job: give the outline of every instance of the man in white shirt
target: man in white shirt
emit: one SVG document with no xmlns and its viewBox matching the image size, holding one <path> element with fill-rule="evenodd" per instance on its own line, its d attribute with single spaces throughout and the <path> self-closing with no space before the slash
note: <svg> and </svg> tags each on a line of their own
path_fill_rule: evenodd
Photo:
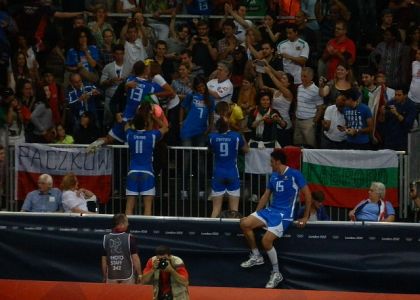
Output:
<svg viewBox="0 0 420 300">
<path fill-rule="evenodd" d="M 138 35 L 137 27 L 133 24 L 129 24 L 127 30 L 126 37 L 126 41 L 124 45 L 125 53 L 124 60 L 123 73 L 123 77 L 126 77 L 133 72 L 132 71 L 133 66 L 136 62 L 140 60 L 144 61 L 147 57 L 147 53 L 141 40 Z"/>
<path fill-rule="evenodd" d="M 106 65 L 102 71 L 102 74 L 100 79 L 100 83 L 105 89 L 104 117 L 103 122 L 105 126 L 110 127 L 114 121 L 114 117 L 111 111 L 110 107 L 110 103 L 111 99 L 115 93 L 119 84 L 124 81 L 125 77 L 123 77 L 124 48 L 124 46 L 120 45 L 115 45 L 113 48 L 114 61 Z"/>
<path fill-rule="evenodd" d="M 229 13 L 234 19 L 234 23 L 236 27 L 235 36 L 237 40 L 241 43 L 245 43 L 246 34 L 246 30 L 253 27 L 253 25 L 252 21 L 248 20 L 245 19 L 247 10 L 246 6 L 242 3 L 238 4 L 236 10 L 233 10 L 232 6 L 230 4 L 226 3 L 225 4 L 225 19 Z"/>
<path fill-rule="evenodd" d="M 343 95 L 339 95 L 336 99 L 336 103 L 327 107 L 324 114 L 324 119 L 322 120 L 323 134 L 321 141 L 322 148 L 327 149 L 343 149 L 345 145 L 346 135 L 345 131 L 340 131 L 339 128 L 345 128 L 345 119 L 343 114 L 343 110 L 345 106 L 346 97 Z"/>
<path fill-rule="evenodd" d="M 230 104 L 233 102 L 231 100 L 233 92 L 233 85 L 229 78 L 230 76 L 230 72 L 229 68 L 226 64 L 219 62 L 216 72 L 216 78 L 211 80 L 207 82 L 207 86 L 209 90 L 209 94 L 215 98 L 216 104 L 222 101 L 226 102 Z"/>
<path fill-rule="evenodd" d="M 323 111 L 323 100 L 319 95 L 319 88 L 312 82 L 314 73 L 312 69 L 308 67 L 304 67 L 302 70 L 301 75 L 302 84 L 298 87 L 297 98 L 296 118 L 294 136 L 294 145 L 306 145 L 315 148 L 316 146 L 316 127 Z"/>
<path fill-rule="evenodd" d="M 302 68 L 305 64 L 309 56 L 309 46 L 307 42 L 299 38 L 298 33 L 298 29 L 297 25 L 293 24 L 288 24 L 286 27 L 287 36 L 287 40 L 280 42 L 277 47 L 277 53 L 282 56 L 283 60 L 283 64 L 284 72 L 289 73 L 294 76 L 294 83 L 297 85 L 302 83 L 301 78 L 301 74 Z"/>
</svg>

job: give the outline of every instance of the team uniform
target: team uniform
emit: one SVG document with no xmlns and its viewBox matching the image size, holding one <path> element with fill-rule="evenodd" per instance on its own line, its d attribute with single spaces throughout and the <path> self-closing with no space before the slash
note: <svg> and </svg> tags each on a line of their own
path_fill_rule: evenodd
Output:
<svg viewBox="0 0 420 300">
<path fill-rule="evenodd" d="M 126 195 L 130 196 L 145 195 L 155 196 L 155 180 L 153 170 L 153 151 L 156 144 L 162 136 L 161 132 L 158 130 L 141 130 L 127 129 L 127 141 L 130 153 L 130 165 L 127 178 Z"/>
<path fill-rule="evenodd" d="M 215 158 L 215 163 L 212 181 L 212 196 L 215 197 L 223 195 L 226 191 L 229 195 L 240 197 L 240 187 L 239 174 L 237 166 L 237 162 L 238 150 L 244 146 L 244 141 L 242 137 L 238 132 L 233 131 L 229 131 L 224 133 L 211 133 L 209 136 L 209 141 L 210 147 L 214 154 Z"/>
<path fill-rule="evenodd" d="M 283 174 L 273 172 L 267 187 L 272 193 L 272 201 L 269 207 L 257 211 L 252 214 L 250 214 L 263 222 L 269 231 L 276 235 L 278 238 L 282 237 L 284 232 L 293 220 L 294 213 L 296 202 L 298 201 L 299 191 L 301 189 L 306 185 L 306 181 L 301 173 L 297 170 L 287 167 Z"/>
<path fill-rule="evenodd" d="M 190 139 L 196 136 L 202 135 L 206 131 L 208 127 L 208 123 L 209 115 L 214 112 L 215 107 L 214 100 L 212 97 L 208 97 L 212 104 L 209 106 L 206 105 L 203 95 L 194 92 L 187 95 L 181 104 L 182 108 L 188 111 L 187 116 L 183 122 L 183 125 L 181 129 L 180 134 L 182 140 Z"/>
<path fill-rule="evenodd" d="M 158 84 L 154 83 L 142 78 L 138 77 L 129 77 L 126 82 L 134 81 L 137 83 L 136 87 L 127 91 L 127 99 L 125 108 L 123 114 L 123 122 L 119 123 L 115 123 L 111 129 L 108 134 L 120 142 L 125 142 L 126 135 L 124 129 L 126 122 L 133 119 L 136 113 L 137 109 L 146 95 L 157 93 L 162 91 L 162 88 Z"/>
</svg>

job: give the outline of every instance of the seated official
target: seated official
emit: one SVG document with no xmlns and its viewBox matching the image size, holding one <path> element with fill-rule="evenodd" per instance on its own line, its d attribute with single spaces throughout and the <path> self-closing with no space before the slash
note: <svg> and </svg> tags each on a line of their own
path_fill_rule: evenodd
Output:
<svg viewBox="0 0 420 300">
<path fill-rule="evenodd" d="M 62 201 L 62 194 L 60 190 L 52 187 L 53 185 L 53 180 L 51 176 L 47 174 L 41 174 L 38 179 L 38 189 L 28 193 L 22 206 L 21 211 L 26 212 L 63 212 Z"/>
<path fill-rule="evenodd" d="M 330 220 L 330 218 L 327 213 L 325 208 L 322 203 L 324 200 L 324 193 L 321 191 L 315 191 L 311 193 L 312 199 L 311 205 L 310 214 L 308 221 L 326 221 Z M 299 210 L 297 216 L 298 219 L 302 218 L 304 215 L 305 210 L 305 206 L 302 206 Z"/>
<path fill-rule="evenodd" d="M 385 194 L 386 189 L 384 184 L 380 182 L 372 182 L 371 186 L 369 190 L 369 198 L 360 202 L 354 209 L 349 212 L 349 216 L 351 220 L 356 221 L 388 222 L 393 222 L 395 219 L 395 211 L 390 202 L 384 200 Z"/>
<path fill-rule="evenodd" d="M 77 177 L 73 173 L 69 173 L 64 176 L 61 184 L 61 188 L 63 192 L 62 197 L 62 201 L 64 212 L 83 213 L 91 213 L 88 208 L 88 201 L 96 201 L 96 197 L 94 193 L 88 190 L 83 188 L 79 188 Z"/>
<path fill-rule="evenodd" d="M 141 283 L 144 284 L 153 284 L 153 300 L 188 300 L 189 296 L 188 287 L 189 283 L 188 278 L 189 276 L 182 259 L 176 256 L 170 254 L 170 249 L 166 246 L 158 246 L 155 251 L 156 255 L 149 259 L 143 272 Z"/>
</svg>

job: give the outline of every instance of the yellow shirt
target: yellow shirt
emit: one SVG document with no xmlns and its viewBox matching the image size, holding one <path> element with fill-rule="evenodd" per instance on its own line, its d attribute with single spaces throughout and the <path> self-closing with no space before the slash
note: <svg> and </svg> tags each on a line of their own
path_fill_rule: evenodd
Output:
<svg viewBox="0 0 420 300">
<path fill-rule="evenodd" d="M 238 126 L 242 125 L 239 123 L 244 119 L 244 115 L 242 109 L 239 105 L 235 104 L 234 103 L 231 107 L 231 115 L 229 119 L 229 122 L 237 126 Z"/>
</svg>

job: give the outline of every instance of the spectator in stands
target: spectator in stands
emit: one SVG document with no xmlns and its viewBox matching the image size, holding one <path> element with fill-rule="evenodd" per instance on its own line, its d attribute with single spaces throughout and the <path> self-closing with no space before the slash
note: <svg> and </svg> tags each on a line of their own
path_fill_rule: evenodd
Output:
<svg viewBox="0 0 420 300">
<path fill-rule="evenodd" d="M 319 50 L 318 48 L 319 44 L 317 35 L 319 28 L 316 19 L 308 22 L 308 15 L 303 11 L 299 11 L 295 17 L 295 22 L 298 31 L 299 37 L 309 44 L 309 50 L 310 48 L 308 60 L 305 65 L 313 68 L 317 68 L 317 62 Z M 318 29 L 314 29 L 310 27 L 310 24 L 315 24 Z"/>
<path fill-rule="evenodd" d="M 327 69 L 326 76 L 328 80 L 334 79 L 336 69 L 339 63 L 343 61 L 351 66 L 355 62 L 356 58 L 356 49 L 355 45 L 353 41 L 347 37 L 347 24 L 344 20 L 340 20 L 336 22 L 335 29 L 335 37 L 328 42 L 324 51 L 322 55 L 322 61 L 327 65 Z"/>
<path fill-rule="evenodd" d="M 167 47 L 168 47 L 167 51 L 169 56 L 174 59 L 178 58 L 179 54 L 183 51 L 189 47 L 191 34 L 190 28 L 188 24 L 186 23 L 179 24 L 177 27 L 175 22 L 176 18 L 176 9 L 172 9 L 172 15 L 169 28 L 170 28 L 169 37 L 167 41 Z"/>
<path fill-rule="evenodd" d="M 74 29 L 74 33 L 73 48 L 69 49 L 67 53 L 66 62 L 67 70 L 74 73 L 77 73 L 82 76 L 83 80 L 84 80 L 92 84 L 96 83 L 98 80 L 98 74 L 96 70 L 97 64 L 100 58 L 98 49 L 95 44 L 94 40 L 89 30 L 84 27 L 80 27 L 82 28 Z"/>
<path fill-rule="evenodd" d="M 159 141 L 168 130 L 167 124 L 153 114 L 154 107 L 148 103 L 143 103 L 137 112 L 132 122 L 133 128 L 131 124 L 126 126 L 127 138 L 130 154 L 130 165 L 127 177 L 127 185 L 126 190 L 127 200 L 125 213 L 132 216 L 136 203 L 136 198 L 143 195 L 143 207 L 144 205 L 143 215 L 152 215 L 152 209 L 155 192 L 155 181 L 153 169 L 153 151 L 157 141 Z M 155 121 L 159 126 L 158 130 L 152 128 Z"/>
<path fill-rule="evenodd" d="M 410 191 L 409 195 L 411 200 L 414 201 L 414 205 L 415 204 L 417 209 L 420 209 L 420 191 L 419 186 L 420 188 L 420 182 L 418 181 L 410 184 Z"/>
<path fill-rule="evenodd" d="M 147 22 L 142 13 L 138 11 L 133 11 L 130 18 L 128 18 L 126 23 L 121 30 L 120 35 L 120 43 L 126 41 L 127 37 L 128 26 L 134 25 L 137 29 L 137 33 L 138 37 L 142 42 L 143 47 L 144 47 L 146 52 L 146 56 L 149 57 L 153 56 L 153 48 L 157 39 L 153 28 L 149 26 Z"/>
<path fill-rule="evenodd" d="M 35 82 L 36 79 L 33 73 L 31 73 L 27 66 L 27 61 L 26 56 L 25 54 L 21 52 L 17 52 L 14 57 L 12 61 L 11 68 L 9 71 L 8 76 L 7 86 L 11 88 L 16 91 L 17 91 L 18 86 L 18 81 L 27 80 L 25 81 Z"/>
<path fill-rule="evenodd" d="M 392 100 L 394 98 L 395 94 L 395 89 L 391 88 L 388 85 L 387 87 L 387 82 L 385 73 L 382 71 L 378 71 L 375 76 L 375 82 L 377 86 L 383 86 L 385 89 L 385 95 L 386 102 L 388 102 Z"/>
<path fill-rule="evenodd" d="M 293 141 L 295 145 L 304 145 L 315 148 L 317 146 L 316 141 L 316 130 L 323 113 L 323 101 L 319 94 L 319 88 L 314 84 L 313 79 L 314 74 L 312 69 L 308 67 L 304 67 L 301 73 L 302 84 L 298 86 L 297 95 L 296 117 Z"/>
<path fill-rule="evenodd" d="M 275 44 L 281 38 L 282 34 L 282 28 L 278 25 L 277 20 L 277 15 L 272 13 L 269 13 L 264 16 L 263 23 L 258 28 L 260 32 L 261 38 L 261 40 L 266 41 L 270 41 L 270 42 Z"/>
<path fill-rule="evenodd" d="M 419 48 L 416 52 L 416 60 L 412 62 L 412 78 L 410 86 L 409 94 L 408 95 L 409 99 L 413 101 L 415 104 L 417 112 L 417 119 L 419 123 L 420 121 L 420 116 L 419 118 L 420 112 L 420 50 Z"/>
<path fill-rule="evenodd" d="M 168 135 L 168 144 L 173 145 L 178 145 L 180 141 L 179 132 L 179 111 L 181 107 L 182 102 L 188 94 L 192 93 L 192 79 L 190 76 L 190 65 L 187 63 L 181 62 L 178 68 L 178 78 L 172 81 L 171 86 L 174 91 L 176 95 L 168 102 L 167 107 L 167 112 L 168 120 L 170 124 L 170 129 Z"/>
<path fill-rule="evenodd" d="M 239 46 L 239 42 L 236 38 L 234 34 L 235 32 L 235 25 L 233 21 L 229 19 L 226 19 L 223 24 L 223 28 L 222 31 L 225 37 L 217 41 L 217 46 L 216 46 L 218 53 L 218 58 L 217 56 L 218 61 L 225 60 L 230 63 L 233 61 L 233 53 L 236 47 Z"/>
<path fill-rule="evenodd" d="M 285 73 L 290 73 L 294 78 L 294 84 L 298 85 L 302 83 L 301 78 L 301 74 L 302 68 L 305 64 L 309 56 L 309 51 L 310 51 L 308 43 L 299 37 L 297 27 L 295 23 L 286 25 L 287 40 L 281 41 L 277 46 L 277 54 L 281 56 L 283 60 L 283 69 Z"/>
<path fill-rule="evenodd" d="M 330 219 L 327 213 L 325 208 L 322 203 L 323 202 L 325 197 L 323 192 L 321 191 L 313 191 L 311 194 L 312 199 L 310 211 L 310 215 L 308 221 L 329 221 Z M 299 210 L 297 214 L 297 218 L 299 219 L 304 217 L 304 215 L 306 208 L 305 206 L 302 206 Z"/>
<path fill-rule="evenodd" d="M 212 218 L 219 217 L 222 207 L 224 194 L 227 194 L 229 198 L 229 210 L 237 212 L 239 206 L 240 188 L 239 173 L 237 165 L 237 161 L 238 151 L 241 150 L 246 153 L 249 149 L 247 143 L 241 134 L 237 132 L 229 130 L 229 124 L 227 118 L 221 117 L 216 123 L 217 133 L 211 133 L 209 136 L 209 149 L 213 152 L 215 161 L 212 180 L 212 187 L 211 198 L 213 202 L 213 207 L 211 215 Z M 223 103 L 227 106 L 229 104 Z"/>
<path fill-rule="evenodd" d="M 68 212 L 84 214 L 90 214 L 87 203 L 91 201 L 96 203 L 96 195 L 92 192 L 84 188 L 79 188 L 79 183 L 76 175 L 72 173 L 67 173 L 63 178 L 60 187 L 62 191 L 62 203 L 64 210 L 64 212 Z"/>
<path fill-rule="evenodd" d="M 103 252 L 101 261 L 101 265 L 104 283 L 131 284 L 140 283 L 142 277 L 141 262 L 137 249 L 136 238 L 128 232 L 129 223 L 126 214 L 115 214 L 112 219 L 113 226 L 112 232 L 103 236 Z M 114 267 L 118 265 L 118 269 Z"/>
<path fill-rule="evenodd" d="M 385 30 L 392 27 L 393 26 L 395 26 L 393 18 L 393 14 L 392 10 L 388 9 L 386 9 L 381 12 L 381 24 L 378 26 L 374 36 L 371 36 L 369 41 L 366 46 L 367 50 L 372 51 L 373 51 L 380 42 L 383 42 L 384 34 Z"/>
<path fill-rule="evenodd" d="M 275 55 L 275 49 L 273 44 L 269 42 L 265 41 L 264 40 L 261 44 L 261 50 L 262 60 L 265 60 L 274 70 L 278 71 L 282 71 L 283 69 L 283 63 L 281 58 L 277 57 L 277 55 Z M 263 73 L 263 68 L 257 68 L 256 66 L 256 72 L 258 73 L 262 73 L 263 84 L 266 86 L 273 88 L 275 87 L 274 84 L 268 75 L 268 74 Z"/>
<path fill-rule="evenodd" d="M 293 82 L 294 80 L 292 75 L 288 73 L 274 71 L 271 67 L 265 66 L 265 73 L 268 74 L 276 87 L 277 88 L 273 88 L 263 87 L 269 89 L 273 93 L 272 108 L 280 113 L 280 121 L 277 127 L 277 140 L 279 144 L 283 147 L 292 144 L 292 122 L 290 116 L 290 109 L 291 105 L 294 100 L 294 87 Z M 258 77 L 260 80 L 261 76 Z"/>
<path fill-rule="evenodd" d="M 115 45 L 115 36 L 113 30 L 109 29 L 105 29 L 102 33 L 103 42 L 102 43 L 100 50 L 100 64 L 101 69 L 106 65 L 114 61 L 114 56 L 113 49 Z"/>
<path fill-rule="evenodd" d="M 405 41 L 406 45 L 410 48 L 410 61 L 416 60 L 416 54 L 417 52 L 420 48 L 420 25 L 414 25 L 409 28 L 407 32 L 407 36 Z"/>
<path fill-rule="evenodd" d="M 360 94 L 357 90 L 353 89 L 345 93 L 346 99 L 346 105 L 344 109 L 344 115 L 346 123 L 345 128 L 339 128 L 339 130 L 345 132 L 347 136 L 346 143 L 346 148 L 350 149 L 369 150 L 371 146 L 370 145 L 370 135 L 373 131 L 373 122 L 372 115 L 371 111 L 368 106 L 364 104 L 359 102 L 359 98 Z"/>
<path fill-rule="evenodd" d="M 162 40 L 158 40 L 155 44 L 154 52 L 155 54 L 153 58 L 153 60 L 159 64 L 161 68 L 161 73 L 166 82 L 169 84 L 171 83 L 175 73 L 175 70 L 173 60 L 166 57 L 167 51 L 167 44 L 166 42 Z"/>
<path fill-rule="evenodd" d="M 106 65 L 102 71 L 102 74 L 100 79 L 100 83 L 105 90 L 104 115 L 103 120 L 103 124 L 105 128 L 112 126 L 114 120 L 114 116 L 111 111 L 110 104 L 111 100 L 115 93 L 118 87 L 125 79 L 123 74 L 128 73 L 123 71 L 124 65 L 124 47 L 121 45 L 115 45 L 113 48 L 113 53 L 114 61 Z"/>
<path fill-rule="evenodd" d="M 216 78 L 212 79 L 207 82 L 207 86 L 209 95 L 213 97 L 216 103 L 223 101 L 228 103 L 232 103 L 233 87 L 232 83 L 229 78 L 231 74 L 231 71 L 229 65 L 223 62 L 219 62 L 217 66 L 216 73 Z"/>
<path fill-rule="evenodd" d="M 80 116 L 80 123 L 76 128 L 73 135 L 75 144 L 89 144 L 95 141 L 100 136 L 100 132 L 98 128 L 95 123 L 95 119 L 93 114 L 92 113 L 88 111 L 84 111 Z"/>
<path fill-rule="evenodd" d="M 22 53 L 25 55 L 26 59 L 27 67 L 31 76 L 34 80 L 35 81 L 39 79 L 39 75 L 38 71 L 39 65 L 36 59 L 35 53 L 33 49 L 28 43 L 26 37 L 19 33 L 16 39 L 17 47 L 16 52 Z"/>
<path fill-rule="evenodd" d="M 325 77 L 321 77 L 319 81 L 319 95 L 324 98 L 324 102 L 328 105 L 334 104 L 337 97 L 341 94 L 352 89 L 353 85 L 354 85 L 353 80 L 352 72 L 350 66 L 344 62 L 340 62 L 337 66 L 335 71 L 335 75 L 333 79 L 329 81 L 326 80 Z"/>
<path fill-rule="evenodd" d="M 53 74 L 55 80 L 62 88 L 64 85 L 65 63 L 66 58 L 65 57 L 64 42 L 62 38 L 56 37 L 50 41 L 51 47 L 51 51 L 48 52 L 45 59 L 44 70 L 48 72 Z"/>
<path fill-rule="evenodd" d="M 239 90 L 242 85 L 242 82 L 244 78 L 245 74 L 248 74 L 247 68 L 253 68 L 252 62 L 247 59 L 246 49 L 242 46 L 237 46 L 234 50 L 233 54 L 232 71 L 230 78 L 234 88 L 232 99 L 237 99 Z"/>
<path fill-rule="evenodd" d="M 124 45 L 125 51 L 124 60 L 124 64 L 123 71 L 124 69 L 123 77 L 127 77 L 132 71 L 134 64 L 139 60 L 143 61 L 147 58 L 147 54 L 142 38 L 139 34 L 138 29 L 136 23 L 130 22 L 127 27 L 126 38 Z"/>
<path fill-rule="evenodd" d="M 234 24 L 235 32 L 234 34 L 236 39 L 241 43 L 245 42 L 245 37 L 247 29 L 251 29 L 258 33 L 258 31 L 250 20 L 246 20 L 247 6 L 243 3 L 239 2 L 234 10 L 232 6 L 228 3 L 224 3 L 225 15 L 225 20 L 228 15 L 232 16 L 234 20 Z"/>
<path fill-rule="evenodd" d="M 61 191 L 57 188 L 53 188 L 53 181 L 52 177 L 48 174 L 41 174 L 38 179 L 38 189 L 28 193 L 22 206 L 21 211 L 26 212 L 59 212 L 63 211 L 62 200 L 62 195 Z"/>
<path fill-rule="evenodd" d="M 362 70 L 361 75 L 361 79 L 362 83 L 361 90 L 360 88 L 362 95 L 361 102 L 367 105 L 372 109 L 374 100 L 373 98 L 374 96 L 374 92 L 377 90 L 378 86 L 376 85 L 375 76 L 376 74 L 373 69 L 369 68 L 370 69 Z"/>
<path fill-rule="evenodd" d="M 30 121 L 32 111 L 34 110 L 34 106 L 36 102 L 36 97 L 32 81 L 24 80 L 17 83 L 16 93 L 16 97 L 18 101 L 18 110 L 20 110 L 20 115 L 22 118 L 23 123 L 25 127 L 25 131 L 27 131 L 27 127 Z"/>
<path fill-rule="evenodd" d="M 96 42 L 96 45 L 100 48 L 102 48 L 104 43 L 103 37 L 103 33 L 105 30 L 109 30 L 114 31 L 112 25 L 106 21 L 107 17 L 107 10 L 102 6 L 97 6 L 94 11 L 94 18 L 95 20 L 88 23 L 87 26 L 90 30 Z"/>
<path fill-rule="evenodd" d="M 384 148 L 402 151 L 407 151 L 408 141 L 408 134 L 411 130 L 416 116 L 416 109 L 414 103 L 407 97 L 408 89 L 406 88 L 397 88 L 395 91 L 395 98 L 386 104 L 388 105 L 380 107 L 382 113 L 378 115 L 383 117 L 382 119 L 378 118 L 378 122 L 382 122 L 381 128 L 382 127 L 383 144 Z"/>
<path fill-rule="evenodd" d="M 56 82 L 54 76 L 51 72 L 45 71 L 43 74 L 43 89 L 48 101 L 48 103 L 52 111 L 52 115 L 54 124 L 56 125 L 62 122 L 62 118 L 64 107 L 64 95 L 62 87 Z"/>
<path fill-rule="evenodd" d="M 266 227 L 267 230 L 262 239 L 262 245 L 268 256 L 273 268 L 270 278 L 265 287 L 268 288 L 274 288 L 284 279 L 280 272 L 276 250 L 272 243 L 277 239 L 283 236 L 285 231 L 293 220 L 293 212 L 300 190 L 304 196 L 306 209 L 302 218 L 298 220 L 298 227 L 304 227 L 309 219 L 311 204 L 311 193 L 302 174 L 298 171 L 290 168 L 286 165 L 286 156 L 282 150 L 278 150 L 271 153 L 271 164 L 273 171 L 266 190 L 259 201 L 255 212 L 245 218 L 241 219 L 240 226 L 251 250 L 250 258 L 241 264 L 241 268 L 250 268 L 254 266 L 264 264 L 264 260 L 257 247 L 255 236 L 253 230 L 257 228 Z M 265 208 L 269 201 L 271 195 L 273 195 L 273 199 L 267 208 Z"/>
<path fill-rule="evenodd" d="M 177 13 L 181 11 L 183 5 L 182 1 L 153 0 L 144 0 L 144 11 L 152 14 L 153 16 L 148 20 L 149 24 L 154 30 L 156 34 L 158 40 L 167 40 L 169 35 L 169 29 L 168 24 L 165 20 L 160 18 L 161 15 L 171 15 L 174 8 Z"/>
<path fill-rule="evenodd" d="M 32 110 L 30 121 L 31 130 L 28 134 L 27 142 L 36 143 L 52 143 L 55 139 L 55 126 L 53 120 L 52 111 L 43 89 L 37 92 L 37 96 L 33 111 Z"/>
<path fill-rule="evenodd" d="M 116 11 L 119 13 L 135 12 L 140 10 L 140 5 L 138 0 L 117 0 L 115 1 L 116 7 Z"/>
<path fill-rule="evenodd" d="M 295 22 L 299 27 L 297 19 L 299 14 L 303 13 L 304 15 L 305 22 L 307 27 L 308 28 L 314 32 L 320 31 L 319 30 L 319 25 L 316 18 L 316 12 L 315 14 L 317 0 L 304 0 L 306 1 L 301 1 L 301 10 L 296 13 L 295 18 Z M 312 49 L 311 45 L 308 40 L 302 37 L 302 38 L 310 44 L 311 49 Z"/>
<path fill-rule="evenodd" d="M 346 96 L 342 95 L 338 95 L 336 99 L 336 103 L 327 107 L 325 111 L 324 116 L 322 121 L 323 133 L 321 140 L 321 148 L 326 149 L 345 149 L 346 133 L 340 129 L 345 127 L 345 119 L 343 113 L 346 101 Z"/>
<path fill-rule="evenodd" d="M 384 184 L 380 182 L 372 182 L 368 194 L 368 199 L 361 201 L 354 209 L 349 212 L 349 216 L 351 220 L 356 221 L 386 222 L 393 222 L 395 219 L 395 211 L 392 206 L 391 202 L 384 200 L 385 198 L 386 189 Z"/>
<path fill-rule="evenodd" d="M 8 131 L 8 141 L 10 145 L 14 145 L 25 142 L 25 131 L 22 113 L 21 106 L 16 98 L 14 93 L 11 88 L 4 88 L 0 90 L 1 101 L 0 112 L 1 125 L 5 125 L 5 126 Z"/>
<path fill-rule="evenodd" d="M 192 52 L 192 61 L 203 68 L 205 76 L 209 76 L 212 71 L 214 71 L 215 62 L 217 61 L 217 57 L 218 55 L 216 47 L 214 47 L 214 43 L 209 36 L 209 28 L 207 23 L 203 21 L 199 21 L 196 25 L 197 34 L 192 37 L 191 41 L 190 48 Z"/>
<path fill-rule="evenodd" d="M 97 119 L 96 102 L 96 98 L 100 93 L 96 86 L 88 84 L 86 85 L 83 83 L 82 78 L 78 73 L 73 73 L 70 77 L 70 86 L 67 92 L 66 97 L 66 101 L 71 110 L 71 122 L 75 129 L 79 126 L 80 122 L 80 118 L 82 113 L 88 111 L 92 114 L 96 121 Z"/>
<path fill-rule="evenodd" d="M 272 103 L 272 94 L 268 91 L 262 91 L 259 95 L 259 99 L 258 104 L 254 111 L 251 112 L 248 119 L 248 126 L 251 130 L 250 147 L 253 148 L 274 148 L 277 140 L 277 127 L 282 121 L 282 119 L 279 112 L 271 107 Z"/>
<path fill-rule="evenodd" d="M 158 246 L 155 250 L 155 255 L 147 261 L 143 274 L 141 282 L 143 284 L 153 284 L 153 300 L 169 299 L 188 300 L 189 296 L 188 288 L 189 282 L 189 275 L 182 259 L 171 254 L 171 250 L 166 246 Z"/>
<path fill-rule="evenodd" d="M 66 134 L 66 132 L 64 127 L 62 124 L 58 124 L 56 127 L 56 139 L 55 143 L 58 144 L 74 144 L 74 140 L 73 136 Z"/>
<path fill-rule="evenodd" d="M 196 64 L 192 61 L 192 52 L 190 49 L 186 49 L 182 51 L 181 51 L 179 55 L 179 59 L 181 63 L 187 63 L 190 67 L 190 76 L 192 79 L 199 76 L 204 76 L 204 69 L 200 66 Z"/>
<path fill-rule="evenodd" d="M 376 48 L 372 52 L 370 58 L 377 69 L 385 73 L 388 81 L 388 85 L 392 88 L 408 84 L 407 73 L 408 75 L 409 61 L 409 50 L 407 46 L 400 42 L 400 34 L 397 28 L 391 27 L 384 30 L 384 41 L 378 44 Z"/>
</svg>

